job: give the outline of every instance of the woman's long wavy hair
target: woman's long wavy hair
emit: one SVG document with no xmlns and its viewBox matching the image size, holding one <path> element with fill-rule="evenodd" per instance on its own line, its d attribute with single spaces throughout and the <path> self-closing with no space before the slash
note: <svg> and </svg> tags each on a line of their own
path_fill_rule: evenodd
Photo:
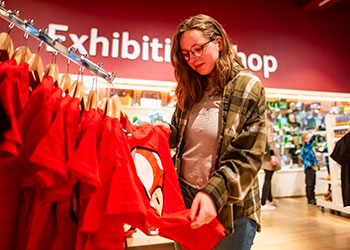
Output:
<svg viewBox="0 0 350 250">
<path fill-rule="evenodd" d="M 216 94 L 222 94 L 225 86 L 229 80 L 239 72 L 244 67 L 234 50 L 224 29 L 216 20 L 209 16 L 203 14 L 199 14 L 183 21 L 178 27 L 174 35 L 171 53 L 171 61 L 174 68 L 174 73 L 177 84 L 175 92 L 177 97 L 179 107 L 183 110 L 187 110 L 192 107 L 192 105 L 200 101 L 208 84 L 208 76 L 203 76 L 199 74 L 190 67 L 186 61 L 181 51 L 180 40 L 183 33 L 188 30 L 199 30 L 203 32 L 205 36 L 211 39 L 222 38 L 222 50 L 220 51 L 218 60 L 216 61 L 215 74 L 213 78 L 213 82 L 216 89 Z"/>
</svg>

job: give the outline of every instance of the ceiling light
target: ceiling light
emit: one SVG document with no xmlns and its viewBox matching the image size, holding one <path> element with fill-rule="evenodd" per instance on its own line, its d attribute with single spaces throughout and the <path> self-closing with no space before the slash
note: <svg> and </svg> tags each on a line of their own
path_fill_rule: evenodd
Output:
<svg viewBox="0 0 350 250">
<path fill-rule="evenodd" d="M 317 5 L 320 7 L 324 5 L 329 2 L 331 1 L 329 0 L 325 0 L 321 2 Z"/>
</svg>

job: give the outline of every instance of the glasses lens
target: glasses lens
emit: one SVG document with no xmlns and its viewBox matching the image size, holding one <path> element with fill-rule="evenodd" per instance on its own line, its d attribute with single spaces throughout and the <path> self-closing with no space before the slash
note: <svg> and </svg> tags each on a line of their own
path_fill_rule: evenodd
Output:
<svg viewBox="0 0 350 250">
<path fill-rule="evenodd" d="M 201 56 L 202 52 L 202 47 L 200 46 L 196 46 L 192 48 L 192 51 L 193 55 L 199 57 L 197 56 Z"/>
</svg>

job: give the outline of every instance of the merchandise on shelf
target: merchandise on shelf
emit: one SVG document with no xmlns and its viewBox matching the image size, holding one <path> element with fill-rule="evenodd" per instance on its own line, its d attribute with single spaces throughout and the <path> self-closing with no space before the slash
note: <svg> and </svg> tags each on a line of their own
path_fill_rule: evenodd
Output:
<svg viewBox="0 0 350 250">
<path fill-rule="evenodd" d="M 281 158 L 281 166 L 287 168 L 302 167 L 302 161 L 300 155 L 300 150 L 302 146 L 301 135 L 307 132 L 312 132 L 317 137 L 313 145 L 317 152 L 318 156 L 317 156 L 321 166 L 326 166 L 326 155 L 322 153 L 327 152 L 325 125 L 325 115 L 334 109 L 330 106 L 322 106 L 320 102 L 308 103 L 302 103 L 301 101 L 295 102 L 287 102 L 284 100 L 279 100 L 281 101 L 267 102 L 267 107 L 273 111 L 274 121 L 274 137 L 276 146 L 280 148 Z"/>
</svg>

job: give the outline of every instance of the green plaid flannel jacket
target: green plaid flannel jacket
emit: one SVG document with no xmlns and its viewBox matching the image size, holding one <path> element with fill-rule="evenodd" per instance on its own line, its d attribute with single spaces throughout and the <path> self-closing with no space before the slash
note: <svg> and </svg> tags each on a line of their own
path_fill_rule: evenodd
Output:
<svg viewBox="0 0 350 250">
<path fill-rule="evenodd" d="M 210 195 L 215 202 L 218 213 L 218 218 L 225 228 L 227 236 L 233 232 L 233 219 L 249 217 L 259 224 L 258 231 L 260 231 L 260 211 L 261 205 L 260 201 L 258 179 L 257 175 L 261 166 L 266 144 L 265 121 L 265 112 L 266 106 L 265 91 L 258 77 L 246 70 L 240 72 L 231 80 L 227 84 L 224 90 L 222 102 L 222 113 L 221 126 L 222 130 L 220 134 L 215 170 L 212 174 L 207 184 L 202 190 Z M 184 112 L 177 106 L 172 117 L 171 127 L 172 133 L 170 137 L 170 148 L 176 148 L 175 165 L 178 176 L 181 172 L 181 156 L 183 152 L 183 139 L 184 133 L 188 119 L 188 112 Z"/>
</svg>

